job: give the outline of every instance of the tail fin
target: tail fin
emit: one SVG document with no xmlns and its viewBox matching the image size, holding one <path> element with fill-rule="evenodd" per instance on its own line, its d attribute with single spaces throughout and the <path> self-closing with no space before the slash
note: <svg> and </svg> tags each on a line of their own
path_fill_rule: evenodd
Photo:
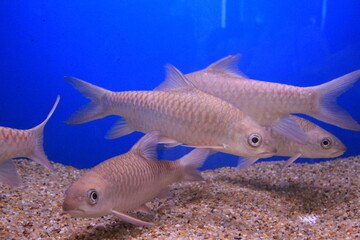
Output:
<svg viewBox="0 0 360 240">
<path fill-rule="evenodd" d="M 200 171 L 197 170 L 197 168 L 200 168 L 203 164 L 209 154 L 209 150 L 205 149 L 196 149 L 194 150 L 193 150 L 189 153 L 178 160 L 181 167 L 183 167 L 184 171 L 184 175 L 183 180 L 194 181 L 200 181 L 204 180 L 201 175 Z"/>
<path fill-rule="evenodd" d="M 32 155 L 28 157 L 38 163 L 42 165 L 48 169 L 54 172 L 54 168 L 49 161 L 44 151 L 43 146 L 43 131 L 46 124 L 54 112 L 60 100 L 60 96 L 57 96 L 56 100 L 52 108 L 47 117 L 42 123 L 31 129 L 34 135 L 33 134 L 34 138 L 33 141 L 35 141 L 35 148 Z"/>
<path fill-rule="evenodd" d="M 360 69 L 328 82 L 312 88 L 319 93 L 320 99 L 318 112 L 311 115 L 320 120 L 337 126 L 342 128 L 351 130 L 360 131 L 360 125 L 351 117 L 349 113 L 340 107 L 336 102 L 336 98 L 343 93 L 353 86 L 355 82 L 359 79 L 360 75 Z"/>
<path fill-rule="evenodd" d="M 105 94 L 110 91 L 86 82 L 71 76 L 65 76 L 64 79 L 69 83 L 85 97 L 90 99 L 91 102 L 81 107 L 76 112 L 72 114 L 68 121 L 65 123 L 72 124 L 79 124 L 83 123 L 102 118 L 105 116 L 105 110 L 103 104 L 102 99 Z"/>
</svg>

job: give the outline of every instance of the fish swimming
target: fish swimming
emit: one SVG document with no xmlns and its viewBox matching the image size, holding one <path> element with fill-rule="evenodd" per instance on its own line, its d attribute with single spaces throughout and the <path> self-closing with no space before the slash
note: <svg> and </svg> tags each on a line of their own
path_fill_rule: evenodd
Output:
<svg viewBox="0 0 360 240">
<path fill-rule="evenodd" d="M 283 165 L 279 173 L 281 173 L 283 170 L 297 159 L 300 158 L 332 158 L 337 157 L 343 154 L 346 150 L 345 145 L 336 137 L 327 131 L 315 124 L 303 118 L 291 115 L 290 117 L 299 124 L 304 131 L 307 137 L 308 141 L 306 144 L 301 144 L 291 140 L 279 133 L 273 132 L 272 136 L 276 142 L 277 153 L 274 155 L 279 156 L 290 156 L 291 158 L 286 161 Z M 250 157 L 246 158 L 240 158 L 237 168 L 240 170 L 248 167 L 258 160 L 258 158 L 253 158 Z"/>
<path fill-rule="evenodd" d="M 11 186 L 16 187 L 20 185 L 20 178 L 18 174 L 15 166 L 11 159 L 22 157 L 28 158 L 42 165 L 49 170 L 54 171 L 54 168 L 49 161 L 44 151 L 43 146 L 43 131 L 46 124 L 52 115 L 56 108 L 59 102 L 60 97 L 58 96 L 50 112 L 45 120 L 40 124 L 33 128 L 25 130 L 22 130 L 4 127 L 0 127 L 0 182 L 7 184 Z"/>
<path fill-rule="evenodd" d="M 206 148 L 239 156 L 266 157 L 272 156 L 275 151 L 274 144 L 270 136 L 270 132 L 258 125 L 255 121 L 228 102 L 200 91 L 193 87 L 181 73 L 175 67 L 167 65 L 167 78 L 160 88 L 155 91 L 137 91 L 113 92 L 72 77 L 65 77 L 65 80 L 86 97 L 93 101 L 82 107 L 70 117 L 67 123 L 72 124 L 79 124 L 112 115 L 122 116 L 125 120 L 120 122 L 108 134 L 109 139 L 126 135 L 136 131 L 147 133 L 153 131 L 159 131 L 161 137 L 160 142 L 174 146 L 182 144 L 198 148 Z"/>
<path fill-rule="evenodd" d="M 182 180 L 193 181 L 199 181 L 204 180 L 197 168 L 201 167 L 203 163 L 209 154 L 209 150 L 203 149 L 196 149 L 176 161 L 157 160 L 156 147 L 159 140 L 159 133 L 154 131 L 147 134 L 143 137 L 133 146 L 129 152 L 109 159 L 92 168 L 70 186 L 66 192 L 63 204 L 63 211 L 75 217 L 100 217 L 106 215 L 113 214 L 117 216 L 122 220 L 136 225 L 145 226 L 155 225 L 154 223 L 146 222 L 123 213 L 132 210 L 136 210 L 147 213 L 151 213 L 150 209 L 145 204 L 156 197 L 164 197 L 169 195 L 169 185 Z"/>
<path fill-rule="evenodd" d="M 360 70 L 355 71 L 318 86 L 308 87 L 300 87 L 289 85 L 248 79 L 237 67 L 240 55 L 230 55 L 214 63 L 202 70 L 184 75 L 198 89 L 227 101 L 235 106 L 258 122 L 262 126 L 269 127 L 295 141 L 302 143 L 307 143 L 306 135 L 298 124 L 288 116 L 292 113 L 300 113 L 305 114 L 327 123 L 346 129 L 360 131 L 360 125 L 343 109 L 336 102 L 336 98 L 353 86 L 360 76 Z"/>
</svg>

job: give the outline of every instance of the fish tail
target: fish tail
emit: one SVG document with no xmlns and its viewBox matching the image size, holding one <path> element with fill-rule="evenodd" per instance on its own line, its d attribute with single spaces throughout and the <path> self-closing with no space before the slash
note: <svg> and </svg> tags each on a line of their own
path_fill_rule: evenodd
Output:
<svg viewBox="0 0 360 240">
<path fill-rule="evenodd" d="M 63 78 L 69 83 L 85 97 L 91 99 L 91 102 L 81 107 L 75 112 L 71 116 L 66 122 L 68 124 L 79 124 L 83 123 L 102 118 L 106 116 L 105 112 L 105 108 L 102 99 L 104 95 L 110 91 L 86 82 L 74 77 L 66 76 Z"/>
<path fill-rule="evenodd" d="M 311 88 L 317 91 L 320 97 L 319 102 L 319 107 L 317 112 L 311 115 L 320 120 L 337 126 L 342 128 L 351 130 L 360 131 L 360 125 L 353 119 L 349 113 L 338 105 L 336 101 L 337 97 L 352 87 L 360 77 L 360 70 L 357 70 L 328 82 Z"/>
<path fill-rule="evenodd" d="M 194 150 L 193 150 L 189 153 L 178 160 L 180 164 L 184 171 L 184 173 L 183 180 L 194 181 L 200 181 L 204 180 L 199 170 L 196 170 L 201 167 L 209 154 L 209 150 L 207 149 L 196 149 Z"/>
<path fill-rule="evenodd" d="M 33 138 L 34 139 L 31 140 L 35 142 L 35 148 L 32 155 L 28 157 L 38 163 L 42 165 L 46 168 L 52 171 L 54 171 L 54 167 L 52 166 L 45 153 L 43 147 L 43 134 L 44 128 L 46 124 L 54 112 L 60 100 L 60 96 L 57 96 L 56 100 L 53 106 L 46 119 L 41 123 L 35 127 L 31 129 Z"/>
</svg>

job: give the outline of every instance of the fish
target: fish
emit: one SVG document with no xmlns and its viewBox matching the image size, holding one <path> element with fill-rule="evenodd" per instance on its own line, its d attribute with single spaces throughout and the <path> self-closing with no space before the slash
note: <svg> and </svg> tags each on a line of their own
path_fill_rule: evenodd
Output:
<svg viewBox="0 0 360 240">
<path fill-rule="evenodd" d="M 291 139 L 300 143 L 305 144 L 307 140 L 306 135 L 302 129 L 289 115 L 293 113 L 305 114 L 324 122 L 349 130 L 360 131 L 360 125 L 353 119 L 349 113 L 339 106 L 336 102 L 337 97 L 353 86 L 360 77 L 360 69 L 320 85 L 309 87 L 300 87 L 284 84 L 254 80 L 250 79 L 239 70 L 238 65 L 240 54 L 235 55 L 230 55 L 210 65 L 205 69 L 184 75 L 197 89 L 220 98 L 232 104 L 251 117 L 262 126 L 269 128 Z"/>
<path fill-rule="evenodd" d="M 157 197 L 162 198 L 170 195 L 169 185 L 181 181 L 203 181 L 201 174 L 197 169 L 202 166 L 209 153 L 208 149 L 196 149 L 176 161 L 157 160 L 156 146 L 160 138 L 159 133 L 155 131 L 152 131 L 143 136 L 127 153 L 111 158 L 101 163 L 89 170 L 69 187 L 66 191 L 63 206 L 64 213 L 69 214 L 74 217 L 89 217 L 94 218 L 112 214 L 118 217 L 123 221 L 140 226 L 153 226 L 154 222 L 147 222 L 128 215 L 127 211 L 134 210 L 146 213 L 151 213 L 151 210 L 145 204 Z"/>
<path fill-rule="evenodd" d="M 334 158 L 342 155 L 347 149 L 345 145 L 335 136 L 329 132 L 317 125 L 308 120 L 294 115 L 290 115 L 291 118 L 299 124 L 307 135 L 308 141 L 306 144 L 301 144 L 294 141 L 290 140 L 283 135 L 276 132 L 272 132 L 272 137 L 275 139 L 276 143 L 277 152 L 274 156 L 287 156 L 291 157 L 283 164 L 278 174 L 279 176 L 283 171 L 287 167 L 299 158 Z M 240 158 L 237 167 L 239 170 L 247 168 L 258 160 L 258 158 L 253 158 L 250 157 L 246 158 Z"/>
<path fill-rule="evenodd" d="M 46 124 L 54 112 L 60 100 L 60 96 L 57 96 L 56 100 L 50 112 L 45 120 L 41 123 L 33 128 L 24 130 L 5 127 L 0 127 L 0 182 L 4 183 L 12 187 L 16 187 L 20 186 L 21 180 L 12 159 L 22 157 L 31 159 L 40 164 L 53 173 L 55 170 L 45 153 L 43 147 L 43 132 Z"/>
<path fill-rule="evenodd" d="M 160 142 L 171 146 L 183 145 L 191 147 L 211 149 L 218 152 L 223 152 L 240 156 L 268 157 L 273 155 L 276 150 L 269 131 L 258 125 L 255 121 L 228 102 L 198 90 L 190 83 L 178 69 L 171 65 L 167 65 L 167 76 L 162 86 L 155 91 L 135 91 L 113 92 L 76 78 L 67 76 L 65 80 L 91 101 L 72 114 L 67 123 L 72 124 L 79 124 L 112 115 L 116 115 L 124 117 L 107 133 L 107 138 L 111 139 L 123 136 L 136 131 L 147 133 L 153 131 L 159 131 L 161 137 Z"/>
</svg>

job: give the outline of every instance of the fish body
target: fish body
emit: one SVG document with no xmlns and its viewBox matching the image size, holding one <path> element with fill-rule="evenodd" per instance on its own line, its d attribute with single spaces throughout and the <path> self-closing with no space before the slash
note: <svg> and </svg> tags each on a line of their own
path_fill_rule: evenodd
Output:
<svg viewBox="0 0 360 240">
<path fill-rule="evenodd" d="M 203 180 L 200 173 L 197 169 L 202 165 L 208 155 L 209 150 L 199 149 L 194 150 L 177 161 L 160 161 L 156 159 L 156 145 L 159 139 L 159 134 L 156 132 L 150 132 L 138 141 L 128 153 L 114 157 L 103 162 L 88 171 L 78 180 L 72 184 L 66 192 L 66 196 L 63 205 L 64 212 L 76 217 L 98 217 L 110 214 L 114 214 L 123 220 L 136 225 L 153 225 L 153 223 L 145 222 L 129 216 L 125 212 L 131 210 L 135 210 L 151 212 L 144 204 L 158 196 L 162 197 L 169 193 L 168 186 L 176 182 L 183 180 L 191 180 L 189 181 Z"/>
<path fill-rule="evenodd" d="M 58 96 L 54 105 L 47 117 L 42 123 L 31 129 L 23 130 L 5 127 L 0 127 L 0 181 L 7 184 L 11 186 L 20 186 L 20 179 L 16 170 L 15 166 L 12 161 L 13 158 L 18 158 L 23 157 L 31 159 L 39 163 L 49 170 L 54 171 L 53 167 L 49 161 L 44 151 L 43 146 L 43 130 L 46 124 L 56 108 L 61 97 Z"/>
<path fill-rule="evenodd" d="M 271 135 L 276 139 L 276 144 L 278 151 L 275 156 L 292 156 L 297 153 L 301 153 L 303 158 L 332 158 L 337 157 L 343 154 L 346 150 L 345 145 L 335 136 L 329 132 L 319 126 L 315 124 L 310 121 L 300 117 L 294 116 L 290 117 L 299 124 L 305 132 L 308 137 L 308 143 L 302 144 L 292 141 L 288 139 L 284 136 L 275 132 Z"/>
<path fill-rule="evenodd" d="M 158 131 L 161 136 L 160 143 L 181 144 L 201 148 L 206 148 L 241 156 L 270 156 L 276 151 L 269 132 L 260 126 L 248 116 L 229 103 L 218 98 L 204 93 L 187 85 L 186 81 L 175 69 L 170 69 L 169 78 L 166 86 L 156 91 L 142 91 L 112 92 L 72 77 L 64 78 L 84 95 L 93 101 L 81 108 L 70 117 L 68 123 L 77 124 L 105 117 L 109 115 L 120 115 L 126 120 L 121 122 L 110 131 L 109 138 L 115 138 L 137 131 L 143 132 Z"/>
<path fill-rule="evenodd" d="M 304 131 L 307 137 L 308 141 L 305 145 L 291 140 L 279 133 L 273 132 L 272 135 L 276 143 L 277 153 L 274 155 L 279 156 L 286 156 L 291 158 L 286 161 L 282 166 L 281 171 L 282 171 L 297 159 L 301 157 L 304 158 L 332 158 L 337 157 L 343 154 L 346 150 L 346 146 L 335 136 L 319 126 L 315 124 L 310 121 L 300 117 L 291 115 L 290 117 L 299 124 Z M 244 169 L 248 167 L 258 160 L 258 158 L 240 158 L 238 166 L 238 169 Z"/>
<path fill-rule="evenodd" d="M 270 127 L 274 130 L 292 139 L 301 143 L 306 143 L 307 139 L 301 128 L 287 117 L 292 113 L 300 113 L 308 115 L 317 119 L 342 128 L 359 131 L 360 125 L 344 110 L 336 104 L 336 98 L 351 87 L 360 78 L 360 70 L 355 71 L 321 85 L 310 87 L 300 87 L 289 85 L 248 79 L 245 75 L 241 73 L 237 66 L 239 59 L 239 55 L 231 55 L 212 64 L 203 70 L 191 73 L 185 75 L 189 81 L 195 85 L 198 89 L 227 101 L 235 106 L 258 122 L 261 126 Z"/>
</svg>

